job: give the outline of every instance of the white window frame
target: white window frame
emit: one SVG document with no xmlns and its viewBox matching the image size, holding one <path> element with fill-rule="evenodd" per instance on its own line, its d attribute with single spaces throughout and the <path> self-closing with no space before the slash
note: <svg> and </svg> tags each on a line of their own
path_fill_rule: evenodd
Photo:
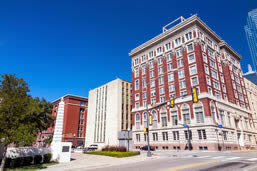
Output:
<svg viewBox="0 0 257 171">
<path fill-rule="evenodd" d="M 192 64 L 192 63 L 196 62 L 195 54 L 193 53 L 191 54 L 189 54 L 188 57 L 188 64 Z M 193 56 L 193 60 L 190 60 L 190 56 Z"/>
</svg>

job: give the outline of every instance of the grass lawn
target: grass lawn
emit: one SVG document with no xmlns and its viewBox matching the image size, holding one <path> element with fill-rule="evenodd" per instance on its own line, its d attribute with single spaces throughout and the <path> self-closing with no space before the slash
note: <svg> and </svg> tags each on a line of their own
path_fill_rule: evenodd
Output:
<svg viewBox="0 0 257 171">
<path fill-rule="evenodd" d="M 115 157 L 120 158 L 124 157 L 128 157 L 138 155 L 141 153 L 137 152 L 131 152 L 133 151 L 126 152 L 110 151 L 93 151 L 91 152 L 87 152 L 86 154 L 101 155 Z"/>
<path fill-rule="evenodd" d="M 49 166 L 54 165 L 59 163 L 57 162 L 52 162 L 50 163 L 45 163 L 34 165 L 20 167 L 18 168 L 8 169 L 8 171 L 33 171 L 41 169 L 44 169 L 48 167 Z"/>
</svg>

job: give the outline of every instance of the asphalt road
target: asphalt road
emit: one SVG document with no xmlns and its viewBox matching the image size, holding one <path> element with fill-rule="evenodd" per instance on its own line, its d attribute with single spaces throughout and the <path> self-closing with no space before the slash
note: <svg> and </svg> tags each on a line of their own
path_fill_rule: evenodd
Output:
<svg viewBox="0 0 257 171">
<path fill-rule="evenodd" d="M 93 169 L 94 171 L 98 171 L 102 170 L 107 171 L 165 171 L 187 170 L 194 171 L 231 171 L 250 170 L 257 171 L 257 152 L 177 152 L 163 151 L 153 152 L 153 159 L 139 162 L 131 164 L 127 164 L 116 166 L 112 166 L 103 168 Z"/>
</svg>

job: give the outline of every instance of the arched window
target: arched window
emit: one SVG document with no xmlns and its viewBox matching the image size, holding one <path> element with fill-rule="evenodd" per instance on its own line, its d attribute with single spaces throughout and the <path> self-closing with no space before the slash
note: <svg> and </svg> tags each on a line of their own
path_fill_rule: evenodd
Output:
<svg viewBox="0 0 257 171">
<path fill-rule="evenodd" d="M 164 109 L 161 109 L 160 114 L 161 112 L 161 119 L 162 127 L 167 127 L 167 113 L 166 109 L 162 108 Z"/>
<path fill-rule="evenodd" d="M 182 109 L 183 123 L 186 124 L 190 124 L 191 123 L 190 118 L 190 114 L 189 105 L 187 104 L 183 104 Z"/>
<path fill-rule="evenodd" d="M 211 105 L 211 115 L 214 123 L 218 123 L 216 121 L 216 111 L 215 106 L 212 101 L 210 107 Z"/>
<path fill-rule="evenodd" d="M 174 126 L 178 125 L 178 119 L 177 110 L 178 109 L 174 108 L 170 111 L 171 116 L 172 126 Z"/>
<path fill-rule="evenodd" d="M 136 114 L 136 129 L 140 129 L 140 125 L 141 119 L 140 118 L 140 114 Z"/>
<path fill-rule="evenodd" d="M 144 112 L 143 117 L 144 115 L 144 128 L 147 128 L 147 112 Z"/>
<path fill-rule="evenodd" d="M 152 127 L 155 128 L 157 128 L 157 112 L 154 110 L 152 113 L 153 119 L 153 123 Z"/>
<path fill-rule="evenodd" d="M 204 123 L 203 107 L 204 106 L 200 103 L 197 103 L 199 104 L 194 104 L 194 110 L 197 124 L 198 123 Z"/>
</svg>

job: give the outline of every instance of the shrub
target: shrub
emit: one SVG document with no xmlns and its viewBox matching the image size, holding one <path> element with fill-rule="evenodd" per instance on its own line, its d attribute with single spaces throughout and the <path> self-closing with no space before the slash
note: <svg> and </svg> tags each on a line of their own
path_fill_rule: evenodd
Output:
<svg viewBox="0 0 257 171">
<path fill-rule="evenodd" d="M 31 165 L 32 161 L 33 161 L 33 157 L 24 157 L 24 160 L 23 165 L 28 166 L 26 165 Z"/>
<path fill-rule="evenodd" d="M 36 155 L 34 158 L 34 164 L 40 164 L 42 160 L 42 156 L 40 155 Z"/>
<path fill-rule="evenodd" d="M 5 164 L 5 168 L 10 168 L 10 166 L 12 159 L 10 158 L 6 158 Z"/>
<path fill-rule="evenodd" d="M 52 157 L 52 154 L 50 153 L 46 153 L 48 154 L 44 154 L 44 160 L 43 158 L 44 162 L 43 160 L 44 163 L 49 163 Z"/>
<path fill-rule="evenodd" d="M 23 166 L 24 158 L 25 157 L 20 157 L 13 159 L 14 163 L 13 162 L 13 167 L 18 167 Z"/>
<path fill-rule="evenodd" d="M 122 146 L 106 146 L 102 148 L 102 151 L 112 151 L 125 152 L 127 151 L 126 147 Z"/>
</svg>

